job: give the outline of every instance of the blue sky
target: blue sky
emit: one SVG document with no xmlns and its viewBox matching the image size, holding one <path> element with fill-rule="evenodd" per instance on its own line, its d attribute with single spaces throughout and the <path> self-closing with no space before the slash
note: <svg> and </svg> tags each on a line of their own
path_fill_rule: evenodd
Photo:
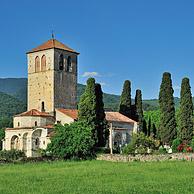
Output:
<svg viewBox="0 0 194 194">
<path fill-rule="evenodd" d="M 133 96 L 137 87 L 142 90 L 144 99 L 157 98 L 162 75 L 165 70 L 171 72 L 175 91 L 175 96 L 179 96 L 180 90 L 181 79 L 187 75 L 190 79 L 191 85 L 194 89 L 194 1 L 190 0 L 185 1 L 181 0 L 114 0 L 57 0 L 53 1 L 47 0 L 43 1 L 39 0 L 26 0 L 10 1 L 2 0 L 0 7 L 0 77 L 27 77 L 26 51 L 31 49 L 51 38 L 51 31 L 54 30 L 56 39 L 66 44 L 81 53 L 79 57 L 79 82 L 84 84 L 89 75 L 94 75 L 97 81 L 101 83 L 105 92 L 117 94 L 121 93 L 123 82 L 127 79 L 131 80 L 132 84 Z"/>
</svg>

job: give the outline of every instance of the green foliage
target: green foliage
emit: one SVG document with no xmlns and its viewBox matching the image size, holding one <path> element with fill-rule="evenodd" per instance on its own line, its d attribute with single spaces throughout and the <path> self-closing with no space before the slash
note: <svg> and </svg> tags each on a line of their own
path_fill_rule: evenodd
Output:
<svg viewBox="0 0 194 194">
<path fill-rule="evenodd" d="M 151 137 L 146 136 L 144 133 L 140 133 L 136 134 L 133 134 L 132 140 L 128 145 L 123 148 L 123 153 L 126 154 L 133 154 L 137 153 L 138 154 L 146 154 L 148 150 L 148 148 L 154 150 L 156 149 L 158 145 L 157 146 L 157 141 L 155 140 Z"/>
<path fill-rule="evenodd" d="M 144 117 L 146 121 L 149 125 L 149 117 L 151 121 L 151 126 L 150 131 L 151 135 L 155 138 L 157 137 L 157 129 L 159 128 L 160 120 L 160 110 L 157 110 L 153 111 L 148 111 L 144 112 Z"/>
<path fill-rule="evenodd" d="M 162 82 L 160 88 L 159 98 L 160 112 L 160 119 L 159 136 L 163 144 L 168 143 L 166 144 L 171 144 L 174 138 L 176 138 L 176 129 L 175 110 L 174 104 L 173 91 L 174 93 L 172 86 L 171 74 L 166 72 L 163 75 Z"/>
<path fill-rule="evenodd" d="M 146 123 L 145 125 L 146 121 L 144 119 L 142 104 L 142 95 L 141 90 L 136 90 L 135 102 L 136 112 L 137 120 L 139 124 L 139 130 L 145 132 L 143 133 L 147 134 Z"/>
<path fill-rule="evenodd" d="M 179 152 L 178 151 L 177 149 L 178 147 L 181 143 L 181 140 L 178 138 L 177 138 L 173 140 L 172 145 L 172 149 L 173 153 Z"/>
<path fill-rule="evenodd" d="M 4 129 L 0 129 L 0 151 L 2 148 L 2 140 L 4 139 L 5 135 L 5 130 Z"/>
<path fill-rule="evenodd" d="M 51 142 L 48 146 L 47 149 L 50 154 L 55 157 L 67 159 L 75 159 L 73 158 L 82 159 L 86 159 L 89 157 L 93 157 L 94 155 L 93 149 L 94 145 L 94 141 L 92 138 L 92 129 L 87 123 L 82 121 L 78 121 L 78 122 L 71 123 L 70 125 L 65 124 L 67 125 L 61 126 L 63 125 L 57 125 L 55 128 L 55 133 L 53 137 L 51 137 Z"/>
<path fill-rule="evenodd" d="M 16 98 L 7 94 L 0 92 L 0 119 L 2 120 L 4 118 L 9 118 L 21 112 L 24 112 L 26 109 L 26 104 L 20 101 Z"/>
<path fill-rule="evenodd" d="M 194 137 L 191 141 L 190 146 L 191 146 L 193 151 L 194 151 Z"/>
<path fill-rule="evenodd" d="M 179 136 L 183 142 L 184 141 L 190 142 L 193 136 L 193 107 L 192 98 L 191 89 L 190 85 L 189 80 L 188 78 L 183 78 L 181 86 L 181 91 L 180 106 L 179 123 Z"/>
<path fill-rule="evenodd" d="M 26 157 L 24 152 L 20 150 L 10 150 L 6 151 L 8 150 L 2 150 L 4 151 L 0 151 L 0 160 L 3 161 L 9 162 L 13 161 L 22 160 L 20 159 L 25 159 Z"/>
<path fill-rule="evenodd" d="M 97 132 L 97 136 L 98 140 L 97 143 L 97 147 L 104 147 L 106 145 L 109 135 L 108 124 L 105 117 L 106 117 L 105 115 L 103 99 L 103 94 L 100 83 L 95 85 L 96 103 L 96 127 L 95 125 Z"/>
<path fill-rule="evenodd" d="M 143 127 L 142 131 L 140 130 L 142 132 L 146 135 L 148 135 L 148 133 L 147 124 L 145 119 L 143 119 Z"/>
<path fill-rule="evenodd" d="M 152 125 L 152 130 L 153 138 L 156 138 L 157 136 L 157 129 L 154 123 Z"/>
<path fill-rule="evenodd" d="M 98 140 L 96 127 L 97 123 L 97 107 L 96 90 L 95 79 L 93 78 L 89 78 L 87 81 L 87 85 L 85 91 L 81 97 L 78 107 L 78 119 L 81 121 L 85 121 L 88 125 L 92 127 L 93 131 L 93 138 L 97 144 Z"/>
<path fill-rule="evenodd" d="M 159 154 L 166 154 L 167 153 L 166 149 L 162 146 L 160 146 L 158 152 L 159 150 Z"/>
<path fill-rule="evenodd" d="M 128 117 L 131 117 L 131 82 L 128 80 L 127 80 L 124 82 L 123 89 L 120 99 L 119 112 L 124 115 Z"/>
<path fill-rule="evenodd" d="M 0 119 L 0 128 L 9 128 L 10 126 L 10 129 L 13 125 L 13 123 L 11 122 L 13 122 L 11 117 L 7 118 L 9 117 L 3 117 L 1 118 Z"/>
<path fill-rule="evenodd" d="M 149 137 L 151 134 L 151 129 L 152 125 L 151 120 L 151 116 L 148 121 L 147 134 Z"/>
</svg>

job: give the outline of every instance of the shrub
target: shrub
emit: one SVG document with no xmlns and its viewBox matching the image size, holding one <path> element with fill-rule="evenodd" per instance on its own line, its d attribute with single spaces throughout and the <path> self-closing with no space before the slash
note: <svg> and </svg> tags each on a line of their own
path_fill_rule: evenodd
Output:
<svg viewBox="0 0 194 194">
<path fill-rule="evenodd" d="M 192 147 L 187 144 L 183 143 L 182 143 L 178 146 L 177 150 L 180 152 L 192 152 L 193 151 Z"/>
<path fill-rule="evenodd" d="M 193 151 L 194 149 L 194 137 L 191 141 L 190 145 Z"/>
<path fill-rule="evenodd" d="M 172 143 L 172 150 L 174 153 L 178 152 L 178 147 L 181 143 L 181 141 L 178 137 L 177 139 L 174 139 Z"/>
<path fill-rule="evenodd" d="M 15 161 L 25 159 L 26 157 L 24 152 L 20 150 L 2 150 L 4 151 L 0 151 L 0 160 L 5 161 Z"/>
<path fill-rule="evenodd" d="M 159 150 L 159 154 L 166 154 L 167 153 L 166 149 L 162 146 L 160 146 L 158 152 Z"/>
<path fill-rule="evenodd" d="M 122 154 L 127 154 L 125 155 L 130 154 L 134 154 L 135 152 L 135 148 L 134 144 L 131 143 L 129 144 L 128 145 L 124 147 L 122 152 L 124 153 Z"/>
<path fill-rule="evenodd" d="M 144 133 L 140 133 L 138 134 L 134 134 L 132 138 L 132 141 L 123 149 L 123 153 L 126 154 L 146 154 L 148 150 L 148 148 L 154 150 L 157 148 L 158 144 L 158 142 L 151 137 L 148 137 L 143 134 Z"/>
<path fill-rule="evenodd" d="M 92 138 L 92 128 L 88 126 L 86 122 L 80 121 L 72 123 L 69 125 L 67 124 L 63 126 L 58 124 L 55 128 L 55 132 L 53 137 L 51 137 L 51 142 L 48 146 L 47 151 L 53 156 L 58 158 L 69 159 L 86 159 L 90 157 L 94 157 L 94 141 Z"/>
</svg>

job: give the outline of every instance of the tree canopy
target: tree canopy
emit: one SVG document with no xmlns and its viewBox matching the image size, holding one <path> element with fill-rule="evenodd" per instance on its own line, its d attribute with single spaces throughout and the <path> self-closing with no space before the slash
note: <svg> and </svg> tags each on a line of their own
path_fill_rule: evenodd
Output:
<svg viewBox="0 0 194 194">
<path fill-rule="evenodd" d="M 172 87 L 171 73 L 165 72 L 163 75 L 162 82 L 160 88 L 159 96 L 160 114 L 160 119 L 159 136 L 162 142 L 165 144 L 165 143 L 170 144 L 172 143 L 173 139 L 175 139 L 177 133 L 176 130 L 175 110 L 173 94 L 174 92 L 174 91 Z"/>
</svg>

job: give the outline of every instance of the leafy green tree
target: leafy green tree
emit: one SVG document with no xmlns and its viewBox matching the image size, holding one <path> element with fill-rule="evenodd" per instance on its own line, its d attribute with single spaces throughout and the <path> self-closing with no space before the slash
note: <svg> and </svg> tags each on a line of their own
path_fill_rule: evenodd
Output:
<svg viewBox="0 0 194 194">
<path fill-rule="evenodd" d="M 63 126 L 58 124 L 55 128 L 54 134 L 51 138 L 51 143 L 49 144 L 48 145 L 47 149 L 50 153 L 52 156 L 60 158 L 69 159 L 86 159 L 89 157 L 93 157 L 94 155 L 94 149 L 93 151 L 94 145 L 94 141 L 92 137 L 92 129 L 86 122 L 80 121 L 76 121 L 78 122 L 71 123 L 70 125 L 66 124 Z"/>
<path fill-rule="evenodd" d="M 159 98 L 160 113 L 161 117 L 160 119 L 159 136 L 164 145 L 165 143 L 170 144 L 171 144 L 174 138 L 175 140 L 176 136 L 176 126 L 175 113 L 174 100 L 173 95 L 174 91 L 172 87 L 171 73 L 165 72 L 163 75 L 162 82 L 160 87 Z"/>
<path fill-rule="evenodd" d="M 139 90 L 136 90 L 135 103 L 136 110 L 137 120 L 139 124 L 139 131 L 142 131 L 140 132 L 144 131 L 144 134 L 147 134 L 147 128 L 144 127 L 146 127 L 146 123 L 145 125 L 146 121 L 144 119 L 142 104 L 142 95 L 141 90 L 137 89 Z"/>
<path fill-rule="evenodd" d="M 128 80 L 127 80 L 124 82 L 123 89 L 120 99 L 119 112 L 124 115 L 128 117 L 131 117 L 131 82 Z"/>
<path fill-rule="evenodd" d="M 145 111 L 144 113 L 144 117 L 146 121 L 147 122 L 148 122 L 150 117 L 151 117 L 152 124 L 153 123 L 154 123 L 157 129 L 158 127 L 159 129 L 160 123 L 160 110 L 159 109 L 157 110 L 149 111 Z"/>
<path fill-rule="evenodd" d="M 89 78 L 87 81 L 87 85 L 85 89 L 85 91 L 82 95 L 80 99 L 80 101 L 78 107 L 78 119 L 81 121 L 85 121 L 88 125 L 92 127 L 93 137 L 94 140 L 97 145 L 98 139 L 98 137 L 96 127 L 98 122 L 97 121 L 97 109 L 96 88 L 95 79 L 93 78 Z"/>
<path fill-rule="evenodd" d="M 98 141 L 97 146 L 99 147 L 103 147 L 105 146 L 108 139 L 109 134 L 108 125 L 108 124 L 105 117 L 106 117 L 104 109 L 103 97 L 103 93 L 101 87 L 101 85 L 97 83 L 95 86 L 96 96 L 96 117 L 97 115 L 96 121 L 97 121 L 96 125 Z"/>
<path fill-rule="evenodd" d="M 180 98 L 180 106 L 179 123 L 180 126 L 179 131 L 179 136 L 183 142 L 184 141 L 190 142 L 193 136 L 193 123 L 192 119 L 193 115 L 193 105 L 192 98 L 191 89 L 190 85 L 189 80 L 188 78 L 183 78 L 182 80 Z"/>
</svg>

